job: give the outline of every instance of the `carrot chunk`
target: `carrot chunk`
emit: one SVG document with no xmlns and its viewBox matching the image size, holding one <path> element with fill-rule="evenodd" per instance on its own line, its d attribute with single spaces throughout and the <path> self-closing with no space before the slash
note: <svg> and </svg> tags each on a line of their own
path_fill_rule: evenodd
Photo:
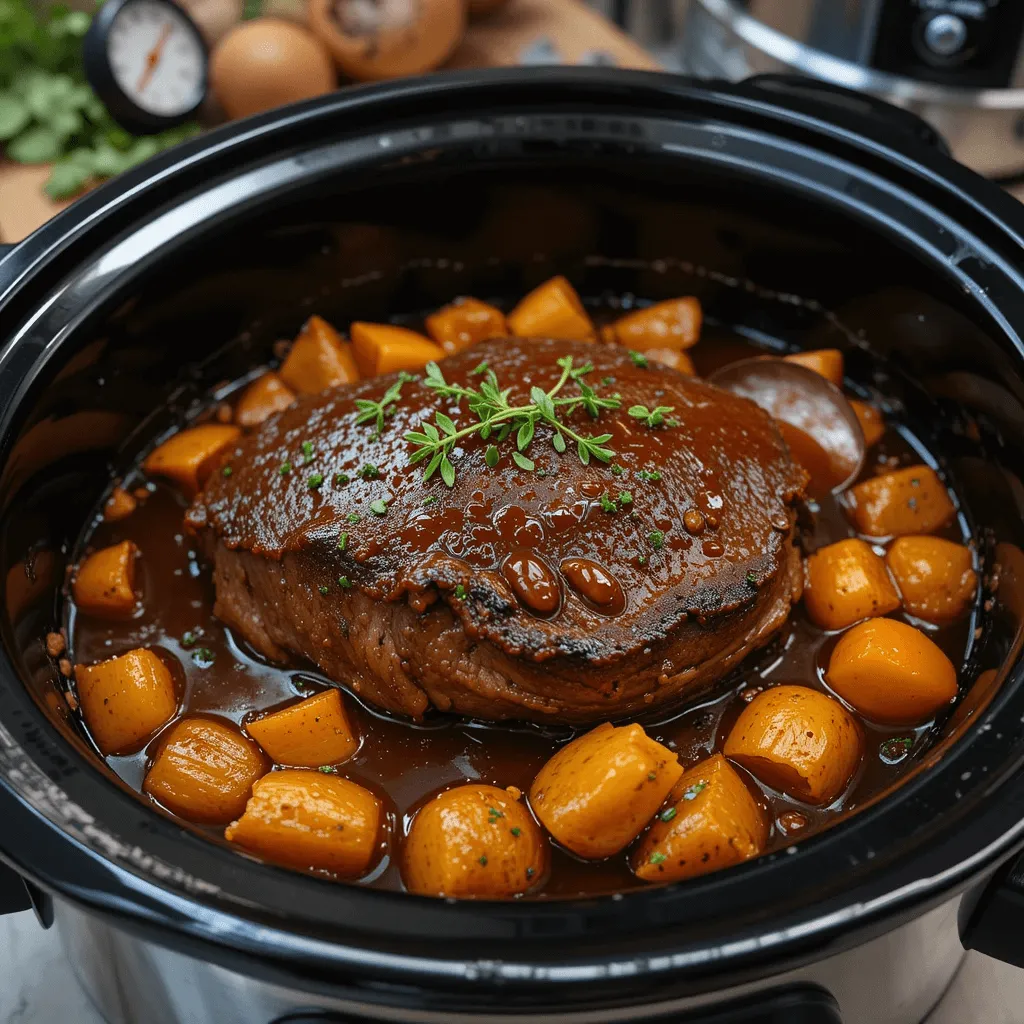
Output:
<svg viewBox="0 0 1024 1024">
<path fill-rule="evenodd" d="M 94 552 L 86 557 L 78 567 L 72 587 L 72 595 L 79 609 L 88 614 L 106 617 L 124 617 L 131 614 L 137 604 L 134 590 L 135 564 L 138 549 L 132 541 L 126 541 Z"/>
<path fill-rule="evenodd" d="M 743 766 L 763 782 L 809 804 L 828 805 L 843 793 L 861 761 L 864 743 L 860 726 L 839 701 L 809 688 L 791 685 L 774 686 L 759 694 L 741 713 L 723 745 L 723 753 Z"/>
<path fill-rule="evenodd" d="M 143 462 L 144 471 L 151 474 L 167 477 L 182 487 L 188 497 L 194 497 L 221 460 L 225 452 L 242 434 L 238 426 L 216 423 L 209 423 L 203 425 L 179 431 L 156 448 Z"/>
<path fill-rule="evenodd" d="M 672 882 L 725 868 L 760 854 L 767 840 L 768 828 L 761 809 L 737 772 L 721 754 L 715 754 L 686 771 L 673 789 L 668 806 L 659 813 L 632 857 L 633 872 L 644 881 Z"/>
<path fill-rule="evenodd" d="M 821 628 L 829 630 L 843 629 L 864 618 L 885 615 L 900 607 L 900 597 L 890 577 L 885 563 L 864 540 L 849 538 L 819 549 L 806 560 L 804 599 L 807 611 L 812 621 Z"/>
<path fill-rule="evenodd" d="M 243 812 L 254 783 L 267 770 L 267 762 L 255 744 L 243 735 L 233 724 L 206 717 L 191 717 L 178 721 L 162 739 L 159 750 L 144 780 L 143 790 L 173 812 L 191 821 L 222 825 Z"/>
<path fill-rule="evenodd" d="M 656 303 L 648 307 L 634 311 L 618 319 L 602 332 L 602 336 L 635 351 L 662 350 L 682 351 L 691 347 L 699 341 L 702 323 L 702 311 L 699 300 L 694 297 L 683 297 Z"/>
<path fill-rule="evenodd" d="M 842 389 L 844 376 L 844 360 L 840 351 L 833 349 L 824 349 L 795 353 L 782 357 L 786 361 L 801 365 L 817 373 L 838 387 Z"/>
<path fill-rule="evenodd" d="M 589 859 L 602 859 L 621 850 L 637 837 L 683 773 L 676 754 L 647 736 L 642 727 L 636 724 L 620 727 L 604 723 L 563 747 L 541 769 L 530 788 L 530 802 L 535 814 L 557 841 L 577 855 Z"/>
<path fill-rule="evenodd" d="M 137 649 L 92 666 L 78 665 L 74 668 L 78 701 L 91 735 L 104 755 L 129 753 L 137 749 L 176 713 L 177 699 L 172 673 L 156 654 L 146 649 Z"/>
<path fill-rule="evenodd" d="M 956 671 L 951 661 L 933 641 L 910 625 L 890 619 L 877 619 L 860 623 L 842 636 L 831 654 L 825 681 L 836 693 L 867 718 L 880 723 L 896 725 L 912 725 L 925 722 L 956 697 L 958 691 Z"/>
<path fill-rule="evenodd" d="M 350 329 L 355 358 L 360 371 L 365 376 L 375 376 L 402 370 L 415 371 L 422 369 L 428 362 L 442 359 L 445 353 L 441 346 L 415 331 L 392 325 L 361 322 L 353 322 Z"/>
<path fill-rule="evenodd" d="M 271 772 L 256 783 L 243 815 L 228 826 L 224 834 L 228 840 L 271 861 L 296 868 L 329 870 L 343 877 L 356 877 L 366 873 L 376 856 L 383 815 L 382 803 L 369 791 L 352 781 L 314 771 L 289 769 Z"/>
<path fill-rule="evenodd" d="M 548 871 L 548 842 L 523 802 L 512 798 L 507 791 L 490 785 L 468 784 L 455 787 L 430 800 L 416 814 L 403 850 L 402 880 L 411 892 L 436 896 L 505 898 L 523 893 L 542 881 Z"/>
<path fill-rule="evenodd" d="M 875 537 L 897 536 L 916 533 L 930 533 L 949 524 L 954 518 L 955 510 L 945 486 L 932 468 L 922 465 L 916 465 L 872 478 L 851 488 L 849 514 L 857 530 L 864 535 Z"/>
<path fill-rule="evenodd" d="M 575 290 L 564 276 L 556 276 L 539 286 L 522 299 L 506 319 L 513 335 L 526 338 L 549 338 L 563 340 L 596 341 L 595 329 Z"/>
<path fill-rule="evenodd" d="M 118 521 L 126 518 L 134 512 L 139 502 L 132 494 L 120 487 L 115 487 L 104 505 L 103 517 L 106 521 Z"/>
<path fill-rule="evenodd" d="M 278 374 L 268 371 L 250 384 L 241 395 L 234 410 L 235 423 L 244 428 L 251 428 L 259 425 L 271 415 L 288 407 L 296 398 L 295 392 L 284 383 Z"/>
<path fill-rule="evenodd" d="M 346 714 L 340 692 L 333 688 L 324 692 L 292 704 L 280 710 L 248 722 L 246 726 L 248 732 L 277 764 L 295 767 L 315 767 L 338 764 L 352 756 L 359 747 L 358 738 Z"/>
<path fill-rule="evenodd" d="M 490 339 L 506 337 L 509 331 L 504 314 L 497 308 L 471 297 L 465 297 L 439 310 L 425 319 L 426 331 L 434 341 L 441 346 L 447 356 Z"/>
<path fill-rule="evenodd" d="M 894 541 L 886 554 L 886 561 L 903 597 L 904 608 L 911 614 L 928 622 L 939 624 L 952 622 L 964 613 L 977 593 L 978 578 L 973 566 L 973 555 L 967 547 L 943 539 L 926 536 L 905 536 Z"/>
<path fill-rule="evenodd" d="M 306 394 L 319 393 L 329 388 L 358 381 L 359 377 L 353 346 L 343 340 L 337 331 L 321 317 L 315 315 L 310 317 L 299 333 L 278 372 L 281 381 L 294 392 Z"/>
<path fill-rule="evenodd" d="M 873 405 L 856 399 L 850 399 L 850 404 L 854 411 L 863 432 L 866 444 L 869 448 L 875 445 L 884 436 L 886 428 L 881 411 Z"/>
</svg>

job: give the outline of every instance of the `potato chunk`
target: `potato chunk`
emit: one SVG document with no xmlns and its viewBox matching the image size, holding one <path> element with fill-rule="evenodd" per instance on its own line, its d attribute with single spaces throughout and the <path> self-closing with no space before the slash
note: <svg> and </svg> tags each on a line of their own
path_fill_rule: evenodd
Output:
<svg viewBox="0 0 1024 1024">
<path fill-rule="evenodd" d="M 646 881 L 672 882 L 724 868 L 758 855 L 763 850 L 768 834 L 768 827 L 761 809 L 737 772 L 721 754 L 716 754 L 687 770 L 673 789 L 669 806 L 659 813 L 632 857 L 633 873 Z"/>
<path fill-rule="evenodd" d="M 844 361 L 841 352 L 835 349 L 822 349 L 795 353 L 783 357 L 784 361 L 800 365 L 815 372 L 841 389 L 843 385 L 844 375 Z"/>
<path fill-rule="evenodd" d="M 617 727 L 604 723 L 560 749 L 539 771 L 530 789 L 530 802 L 535 814 L 558 842 L 582 858 L 601 859 L 617 853 L 637 837 L 683 773 L 676 754 L 647 736 L 640 724 Z"/>
<path fill-rule="evenodd" d="M 978 578 L 973 566 L 973 554 L 967 547 L 939 538 L 924 536 L 905 536 L 894 541 L 886 554 L 886 561 L 902 595 L 905 611 L 928 622 L 939 624 L 951 622 L 963 615 L 977 594 Z"/>
<path fill-rule="evenodd" d="M 743 766 L 764 783 L 809 804 L 828 805 L 842 794 L 853 776 L 862 758 L 864 742 L 860 726 L 840 702 L 820 692 L 802 686 L 782 685 L 765 690 L 744 709 L 726 739 L 722 752 Z"/>
<path fill-rule="evenodd" d="M 146 649 L 136 649 L 93 666 L 77 665 L 75 671 L 77 696 L 87 727 L 103 755 L 130 753 L 137 749 L 177 712 L 177 697 L 172 673 L 156 654 Z"/>
<path fill-rule="evenodd" d="M 658 362 L 688 376 L 696 376 L 696 369 L 690 357 L 686 352 L 668 349 L 649 349 L 644 354 L 649 361 Z"/>
<path fill-rule="evenodd" d="M 288 407 L 296 398 L 295 392 L 285 384 L 275 372 L 267 372 L 248 385 L 240 397 L 234 409 L 234 420 L 240 426 L 248 429 L 259 425 L 272 415 Z"/>
<path fill-rule="evenodd" d="M 916 465 L 867 480 L 851 488 L 849 514 L 858 532 L 871 537 L 882 537 L 931 533 L 949 524 L 955 516 L 955 510 L 945 486 L 932 468 L 922 465 Z"/>
<path fill-rule="evenodd" d="M 296 338 L 278 373 L 282 383 L 295 392 L 306 394 L 317 394 L 329 388 L 358 381 L 360 376 L 352 346 L 343 340 L 335 328 L 318 315 L 310 317 Z"/>
<path fill-rule="evenodd" d="M 277 764 L 310 768 L 337 764 L 351 757 L 359 747 L 358 738 L 346 715 L 340 692 L 334 688 L 294 703 L 284 708 L 248 722 L 245 729 Z"/>
<path fill-rule="evenodd" d="M 416 332 L 399 326 L 361 322 L 351 324 L 350 331 L 356 361 L 361 373 L 367 377 L 402 371 L 420 371 L 429 362 L 444 358 L 444 350 L 428 338 Z"/>
<path fill-rule="evenodd" d="M 804 601 L 811 620 L 821 628 L 829 630 L 843 629 L 864 618 L 886 615 L 900 607 L 900 597 L 890 577 L 885 563 L 864 540 L 851 538 L 823 547 L 806 559 Z"/>
<path fill-rule="evenodd" d="M 702 323 L 702 310 L 698 299 L 692 296 L 663 301 L 625 315 L 601 331 L 605 340 L 612 340 L 632 350 L 650 354 L 648 350 L 668 350 L 680 352 L 693 346 L 699 341 Z"/>
<path fill-rule="evenodd" d="M 882 414 L 878 408 L 868 403 L 854 399 L 849 399 L 850 403 L 861 427 L 868 448 L 872 447 L 884 436 L 886 428 Z"/>
<path fill-rule="evenodd" d="M 206 717 L 191 717 L 180 720 L 162 737 L 159 750 L 144 780 L 143 790 L 173 812 L 191 821 L 221 825 L 242 813 L 254 783 L 267 769 L 267 763 L 257 746 L 230 723 Z"/>
<path fill-rule="evenodd" d="M 136 605 L 136 596 L 134 591 L 135 563 L 138 550 L 133 542 L 127 540 L 118 544 L 93 552 L 81 562 L 75 574 L 72 590 L 74 600 L 81 612 L 102 617 L 122 618 L 132 614 Z"/>
<path fill-rule="evenodd" d="M 510 333 L 504 315 L 499 309 L 474 298 L 466 297 L 444 307 L 426 318 L 425 323 L 428 335 L 449 355 L 459 352 L 489 339 L 505 337 Z"/>
<path fill-rule="evenodd" d="M 167 477 L 179 485 L 188 497 L 194 497 L 221 460 L 226 449 L 242 435 L 239 426 L 216 423 L 209 423 L 179 431 L 156 448 L 143 462 L 143 470 L 149 474 Z"/>
<path fill-rule="evenodd" d="M 243 815 L 228 826 L 224 834 L 228 840 L 273 862 L 301 869 L 320 869 L 333 872 L 342 877 L 357 877 L 366 873 L 377 856 L 383 813 L 381 801 L 364 787 L 343 778 L 315 771 L 290 769 L 271 772 L 256 783 Z"/>
<path fill-rule="evenodd" d="M 596 341 L 595 329 L 575 290 L 564 276 L 556 276 L 536 288 L 521 300 L 508 316 L 507 323 L 513 335 L 525 338 L 547 338 L 563 340 Z"/>
<path fill-rule="evenodd" d="M 505 898 L 523 893 L 544 879 L 548 864 L 548 842 L 523 802 L 514 798 L 506 791 L 490 785 L 468 784 L 457 786 L 433 798 L 417 812 L 404 846 L 402 875 L 408 890 L 434 896 Z"/>
<path fill-rule="evenodd" d="M 905 623 L 886 618 L 860 623 L 842 636 L 831 654 L 825 681 L 836 693 L 867 718 L 880 723 L 896 725 L 913 725 L 925 722 L 956 697 L 958 691 L 956 671 L 952 663 L 939 647 L 920 631 Z"/>
</svg>

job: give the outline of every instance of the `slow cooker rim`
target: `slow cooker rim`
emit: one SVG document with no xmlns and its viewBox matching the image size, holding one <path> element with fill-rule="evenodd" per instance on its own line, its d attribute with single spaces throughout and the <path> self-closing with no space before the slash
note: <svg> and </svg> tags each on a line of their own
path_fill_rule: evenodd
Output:
<svg viewBox="0 0 1024 1024">
<path fill-rule="evenodd" d="M 34 238 L 27 247 L 24 254 L 31 257 L 33 246 L 37 247 L 36 252 L 37 256 L 45 255 L 48 250 L 46 246 L 53 244 L 40 237 L 40 236 L 50 232 L 54 241 L 61 239 L 67 240 L 74 232 L 76 228 L 97 216 L 96 212 L 91 212 L 87 210 L 81 210 L 75 217 L 70 217 L 66 214 L 63 216 L 66 218 L 63 225 L 58 224 L 50 225 Z M 506 909 L 511 910 L 514 914 L 519 913 L 527 915 L 536 915 L 543 912 L 537 909 L 538 904 L 512 906 L 502 905 Z M 780 855 L 776 855 L 772 858 L 766 858 L 762 861 L 748 866 L 752 871 L 767 870 L 769 865 L 781 859 Z M 284 114 L 272 117 L 257 120 L 266 126 L 287 122 L 290 113 L 286 112 Z M 986 721 L 991 721 L 995 716 L 995 709 L 1010 698 L 1013 687 L 1007 686 L 1007 692 L 1000 696 L 1006 699 L 997 702 L 986 716 Z M 558 79 L 564 74 L 570 79 L 574 80 L 578 77 L 588 79 L 591 86 L 598 84 L 592 80 L 594 78 L 589 72 L 580 77 L 575 73 L 568 74 L 563 71 L 554 74 L 554 79 Z M 314 103 L 301 108 L 302 116 L 312 116 L 319 111 L 321 115 L 325 112 L 320 109 L 321 105 Z M 232 136 L 230 130 L 222 130 L 218 138 L 214 140 L 217 145 L 225 143 Z M 731 91 L 727 94 L 730 102 L 736 102 L 738 96 L 742 101 L 741 106 L 750 101 L 746 100 L 739 91 Z M 543 80 L 551 78 L 552 74 L 548 69 L 544 69 L 543 73 L 539 74 L 534 73 L 527 77 Z M 9 663 L 5 656 L 3 668 L 9 680 L 16 678 Z M 469 77 L 467 81 L 467 76 L 458 76 L 463 80 L 458 84 L 462 85 L 475 86 L 476 80 L 476 76 Z M 158 173 L 166 172 L 169 177 L 175 166 L 181 166 L 176 162 L 168 159 L 166 168 Z M 390 94 L 390 90 L 386 88 L 377 87 L 373 91 L 376 96 L 382 96 L 386 99 Z M 116 197 L 124 198 L 124 194 L 117 189 L 113 189 L 110 193 L 110 197 L 112 200 L 112 205 L 116 205 Z M 640 77 L 645 87 L 653 84 L 653 76 L 642 75 Z M 507 80 L 506 76 L 514 81 L 520 77 L 518 73 L 514 75 L 507 73 L 502 73 L 498 78 Z M 634 73 L 629 73 L 623 72 L 615 78 L 625 77 L 631 79 L 635 77 Z M 713 882 L 709 882 L 709 888 L 714 888 L 716 884 L 720 885 L 723 880 L 718 879 Z M 656 898 L 658 892 L 653 890 L 642 895 Z M 32 874 L 32 864 L 21 863 L 21 867 L 29 869 L 29 874 Z M 404 901 L 416 898 L 405 896 L 398 896 L 397 899 Z M 132 182 L 126 182 L 124 188 L 131 189 L 135 187 Z M 139 189 L 139 192 L 134 196 L 128 197 L 137 199 L 146 189 Z M 1009 231 L 1010 236 L 1019 239 L 1019 232 Z M 764 104 L 759 101 L 753 101 L 763 106 L 767 106 L 774 109 L 774 105 Z M 935 168 L 930 168 L 928 174 L 936 174 Z M 187 157 L 183 156 L 180 161 L 187 164 Z M 428 80 L 424 85 L 429 86 L 434 80 Z M 692 894 L 696 893 L 696 889 L 692 888 L 688 891 Z M 82 898 L 84 894 L 79 891 L 77 898 Z M 383 894 L 374 894 L 375 897 L 383 898 Z M 67 893 L 65 894 L 75 899 L 75 895 Z M 701 93 L 706 95 L 706 90 L 700 89 Z M 633 895 L 631 894 L 628 900 L 633 901 Z M 656 85 L 661 86 L 660 80 L 657 80 Z M 20 681 L 15 685 L 21 689 Z M 942 168 L 940 164 L 940 170 L 947 170 L 950 168 Z M 69 213 L 75 213 L 74 206 Z M 3 702 L 0 700 L 0 707 L 3 707 Z M 459 912 L 459 908 L 452 908 L 457 912 Z M 252 129 L 252 126 L 248 126 L 246 130 Z M 142 175 L 142 179 L 146 180 L 145 175 Z M 325 104 L 321 106 L 327 107 L 329 105 Z M 38 248 L 40 246 L 44 247 L 42 249 Z M 1014 841 L 1016 841 L 1016 836 L 1014 836 Z M 51 885 L 53 880 L 50 878 Z M 90 902 L 87 898 L 86 902 Z"/>
</svg>

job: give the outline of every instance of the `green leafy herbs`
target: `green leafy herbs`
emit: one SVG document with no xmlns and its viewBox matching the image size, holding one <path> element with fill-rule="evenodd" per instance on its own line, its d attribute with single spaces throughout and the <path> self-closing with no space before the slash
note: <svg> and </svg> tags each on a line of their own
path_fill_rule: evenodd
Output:
<svg viewBox="0 0 1024 1024">
<path fill-rule="evenodd" d="M 348 473 L 340 472 L 334 475 L 333 481 L 335 485 L 343 485 L 347 484 L 352 480 Z"/>
<path fill-rule="evenodd" d="M 521 828 L 517 826 L 513 826 L 510 830 L 511 835 L 516 838 L 519 838 L 521 835 Z"/>
<path fill-rule="evenodd" d="M 641 353 L 633 350 L 629 350 L 628 355 L 634 366 L 645 369 L 649 367 L 648 358 Z"/>
<path fill-rule="evenodd" d="M 662 549 L 664 545 L 664 532 L 659 530 L 650 531 L 647 538 L 652 547 L 656 550 Z"/>
<path fill-rule="evenodd" d="M 388 388 L 379 401 L 364 399 L 355 399 L 355 406 L 359 411 L 355 422 L 360 425 L 370 423 L 374 424 L 374 438 L 378 437 L 383 431 L 386 416 L 392 414 L 401 396 L 401 391 L 403 384 L 414 378 L 406 374 Z"/>
<path fill-rule="evenodd" d="M 233 474 L 233 470 L 231 466 L 225 466 L 222 470 L 222 475 L 225 477 L 229 477 Z"/>
<path fill-rule="evenodd" d="M 307 480 L 307 486 L 309 490 L 317 490 L 322 486 L 324 479 L 323 474 L 319 473 L 312 473 Z"/>
<path fill-rule="evenodd" d="M 492 824 L 496 823 L 498 820 L 504 817 L 504 812 L 494 807 L 489 807 L 488 812 L 489 822 Z"/>
<path fill-rule="evenodd" d="M 195 647 L 191 653 L 191 657 L 194 664 L 201 669 L 205 669 L 209 668 L 214 664 L 215 658 L 215 652 L 206 647 Z"/>
<path fill-rule="evenodd" d="M 357 475 L 364 480 L 369 481 L 377 479 L 381 476 L 379 467 L 371 463 L 366 463 L 358 471 Z"/>
<path fill-rule="evenodd" d="M 337 581 L 339 586 L 343 589 L 349 589 L 352 585 L 349 577 L 343 575 L 339 576 Z"/>
<path fill-rule="evenodd" d="M 386 515 L 388 510 L 388 502 L 383 499 L 376 499 L 370 503 L 370 511 L 376 516 L 381 517 Z"/>
<path fill-rule="evenodd" d="M 488 859 L 486 855 L 481 855 L 478 859 L 478 863 L 482 866 L 487 866 L 488 862 Z"/>
<path fill-rule="evenodd" d="M 289 461 L 285 461 L 278 469 L 278 473 L 283 476 L 287 475 L 292 471 L 292 466 Z"/>
<path fill-rule="evenodd" d="M 349 535 L 347 532 L 342 532 L 340 535 L 336 546 L 339 551 L 344 552 L 348 549 Z"/>
<path fill-rule="evenodd" d="M 676 807 L 669 807 L 660 813 L 659 817 L 662 822 L 669 822 L 675 818 L 677 814 Z"/>
<path fill-rule="evenodd" d="M 639 471 L 637 475 L 642 480 L 652 482 L 660 481 L 662 477 L 660 471 L 650 471 L 645 469 Z"/>
<path fill-rule="evenodd" d="M 195 630 L 189 630 L 184 633 L 181 639 L 181 646 L 188 648 L 193 647 L 198 641 L 203 634 L 203 630 L 197 627 Z"/>
<path fill-rule="evenodd" d="M 682 795 L 682 798 L 688 801 L 692 801 L 700 793 L 707 787 L 707 783 L 703 782 L 698 782 L 688 787 Z"/>
<path fill-rule="evenodd" d="M 914 740 L 912 736 L 888 738 L 879 745 L 879 757 L 885 764 L 894 764 L 903 760 L 908 754 L 913 746 Z"/>
<path fill-rule="evenodd" d="M 435 495 L 429 495 L 423 502 L 423 506 L 428 506 L 435 503 L 440 499 Z"/>
<path fill-rule="evenodd" d="M 656 851 L 649 856 L 649 863 L 656 866 L 661 864 L 667 860 L 666 854 Z"/>
<path fill-rule="evenodd" d="M 355 523 L 360 521 L 360 516 L 355 513 L 349 513 L 346 517 L 346 521 L 350 523 Z"/>
<path fill-rule="evenodd" d="M 159 152 L 198 133 L 198 125 L 190 123 L 153 136 L 133 137 L 117 124 L 85 80 L 80 47 L 93 15 L 59 4 L 38 6 L 28 0 L 0 0 L 0 143 L 9 159 L 22 163 L 55 163 L 43 189 L 54 199 L 72 197 L 92 182 L 119 174 Z"/>
<path fill-rule="evenodd" d="M 643 405 L 632 405 L 628 410 L 628 415 L 633 418 L 638 419 L 648 427 L 653 428 L 665 425 L 670 426 L 678 426 L 678 421 L 671 418 L 666 418 L 666 414 L 670 413 L 675 410 L 673 406 L 656 406 L 653 410 Z"/>
<path fill-rule="evenodd" d="M 338 769 L 331 765 L 323 765 L 318 767 L 318 771 L 325 774 L 338 774 Z"/>
<path fill-rule="evenodd" d="M 619 493 L 618 498 L 619 503 L 623 506 L 627 506 L 632 505 L 634 499 L 630 491 L 623 491 Z"/>
<path fill-rule="evenodd" d="M 606 491 L 601 494 L 600 499 L 599 499 L 602 510 L 609 513 L 615 513 L 618 511 L 619 507 L 616 501 L 610 497 L 609 493 Z"/>
<path fill-rule="evenodd" d="M 308 465 L 313 461 L 314 455 L 314 448 L 313 443 L 307 440 L 302 442 L 300 447 L 303 457 L 302 465 Z"/>
<path fill-rule="evenodd" d="M 320 595 L 327 595 L 329 592 L 329 587 L 326 585 L 320 585 L 318 588 Z"/>
<path fill-rule="evenodd" d="M 466 599 L 467 593 L 465 586 L 461 583 L 456 585 L 454 592 L 455 598 L 461 601 Z"/>
<path fill-rule="evenodd" d="M 756 588 L 757 584 L 757 577 L 755 573 L 749 572 L 745 577 L 747 584 L 751 586 Z"/>
<path fill-rule="evenodd" d="M 525 453 L 534 439 L 537 425 L 542 423 L 552 429 L 551 444 L 558 453 L 565 452 L 570 441 L 574 442 L 579 459 L 585 466 L 594 460 L 609 462 L 615 453 L 605 446 L 611 438 L 610 434 L 591 435 L 577 432 L 564 419 L 579 409 L 585 409 L 592 418 L 597 418 L 602 410 L 620 408 L 621 399 L 619 395 L 600 396 L 581 379 L 593 370 L 591 363 L 576 367 L 571 356 L 557 360 L 562 372 L 554 387 L 547 391 L 535 386 L 530 391 L 530 403 L 512 406 L 508 401 L 512 388 L 501 388 L 495 373 L 481 363 L 483 379 L 478 389 L 448 384 L 436 362 L 427 363 L 424 385 L 436 391 L 439 397 L 461 402 L 464 398 L 477 421 L 460 429 L 447 414 L 439 410 L 434 412 L 434 423 L 424 422 L 420 430 L 407 433 L 404 438 L 414 447 L 411 462 L 425 462 L 424 481 L 438 473 L 449 488 L 455 484 L 455 468 L 450 457 L 457 444 L 472 436 L 494 440 L 485 453 L 485 462 L 493 468 L 500 457 L 499 445 L 514 437 L 511 459 L 523 470 L 534 471 L 537 463 Z M 579 394 L 559 397 L 561 390 L 571 382 L 577 386 Z"/>
</svg>

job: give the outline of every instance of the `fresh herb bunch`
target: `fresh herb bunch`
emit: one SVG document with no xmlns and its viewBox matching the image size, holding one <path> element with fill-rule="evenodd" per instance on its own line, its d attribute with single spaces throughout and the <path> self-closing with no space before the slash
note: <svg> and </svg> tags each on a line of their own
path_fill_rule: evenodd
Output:
<svg viewBox="0 0 1024 1024">
<path fill-rule="evenodd" d="M 44 189 L 52 199 L 74 196 L 92 180 L 112 177 L 200 131 L 199 126 L 191 122 L 157 135 L 135 138 L 116 123 L 86 81 L 81 58 L 81 42 L 91 23 L 91 14 L 56 5 L 37 12 L 27 0 L 0 0 L 0 142 L 8 159 L 27 164 L 55 162 Z"/>
<path fill-rule="evenodd" d="M 556 360 L 563 372 L 554 387 L 546 392 L 537 386 L 531 387 L 529 404 L 511 406 L 508 401 L 512 388 L 502 389 L 494 372 L 481 364 L 483 379 L 478 389 L 448 384 L 436 362 L 427 363 L 424 386 L 434 389 L 440 397 L 467 401 L 469 409 L 479 421 L 461 429 L 442 411 L 434 411 L 434 423 L 424 422 L 421 430 L 407 433 L 404 438 L 416 447 L 410 459 L 414 462 L 426 461 L 424 480 L 429 480 L 437 470 L 448 487 L 454 486 L 455 469 L 449 457 L 457 443 L 475 434 L 485 441 L 493 436 L 495 442 L 485 452 L 485 463 L 493 469 L 502 455 L 497 446 L 516 433 L 512 460 L 522 469 L 532 471 L 536 465 L 525 453 L 532 441 L 538 423 L 545 423 L 553 429 L 551 441 L 556 452 L 565 453 L 569 441 L 575 442 L 579 458 L 585 466 L 593 459 L 608 463 L 616 453 L 605 446 L 612 434 L 586 435 L 573 430 L 563 419 L 582 407 L 596 420 L 603 409 L 618 409 L 621 405 L 620 395 L 599 396 L 582 378 L 594 370 L 590 362 L 575 368 L 571 355 Z M 579 388 L 580 395 L 555 398 L 570 380 Z"/>
</svg>

